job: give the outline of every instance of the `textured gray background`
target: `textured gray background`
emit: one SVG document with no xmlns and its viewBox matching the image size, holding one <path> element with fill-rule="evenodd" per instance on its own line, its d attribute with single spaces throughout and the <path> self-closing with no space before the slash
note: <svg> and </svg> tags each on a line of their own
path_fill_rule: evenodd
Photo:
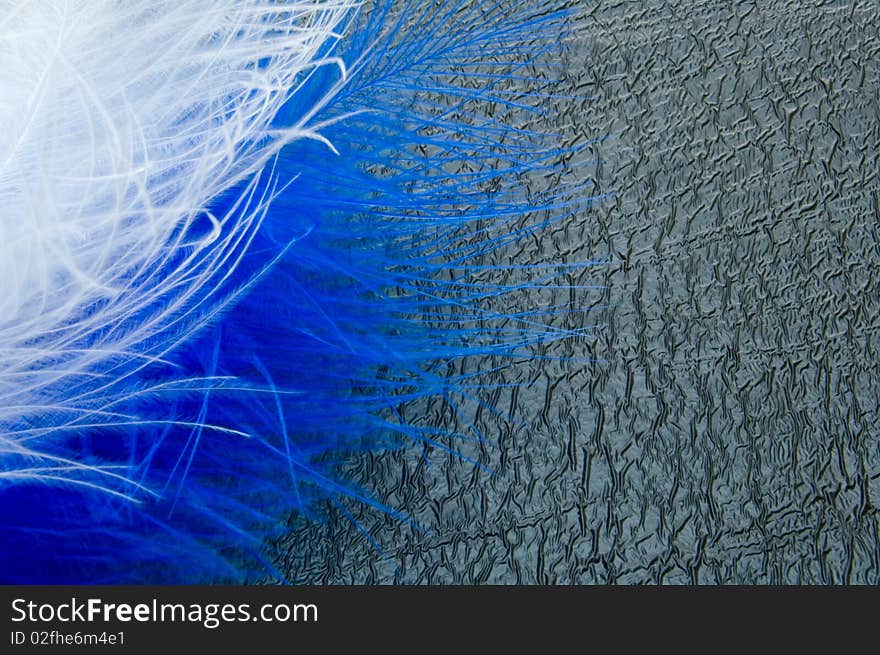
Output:
<svg viewBox="0 0 880 655">
<path fill-rule="evenodd" d="M 587 99 L 567 104 L 560 127 L 573 142 L 609 135 L 594 151 L 598 189 L 618 195 L 544 236 L 539 251 L 570 261 L 613 253 L 609 266 L 586 270 L 577 282 L 608 285 L 604 296 L 576 294 L 574 304 L 611 305 L 582 317 L 582 324 L 600 323 L 595 338 L 570 340 L 559 353 L 601 361 L 521 363 L 504 373 L 504 380 L 522 383 L 520 390 L 501 389 L 487 397 L 514 420 L 480 412 L 478 423 L 488 442 L 471 453 L 495 471 L 493 475 L 443 454 L 406 451 L 360 457 L 349 474 L 389 506 L 408 512 L 423 531 L 357 504 L 330 510 L 325 524 L 295 520 L 280 564 L 295 583 L 880 583 L 880 430 L 877 425 L 880 402 L 880 161 L 880 4 L 877 0 L 581 1 L 579 27 L 566 61 L 570 88 Z M 429 421 L 448 425 L 448 407 L 425 409 Z"/>
</svg>

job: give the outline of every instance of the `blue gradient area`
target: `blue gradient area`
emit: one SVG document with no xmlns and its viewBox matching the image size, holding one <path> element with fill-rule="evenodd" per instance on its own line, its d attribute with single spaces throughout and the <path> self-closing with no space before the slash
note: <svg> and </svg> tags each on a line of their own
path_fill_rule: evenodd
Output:
<svg viewBox="0 0 880 655">
<path fill-rule="evenodd" d="M 485 383 L 479 374 L 449 377 L 447 364 L 464 356 L 531 357 L 534 346 L 581 333 L 548 326 L 553 306 L 511 313 L 499 310 L 498 297 L 557 282 L 567 269 L 551 262 L 545 267 L 486 264 L 488 256 L 584 209 L 593 200 L 588 189 L 567 186 L 562 162 L 572 159 L 542 130 L 542 94 L 552 93 L 553 60 L 569 17 L 549 4 L 521 9 L 467 2 L 393 4 L 385 1 L 353 18 L 344 38 L 331 53 L 349 66 L 344 83 L 314 119 L 330 144 L 302 139 L 285 148 L 251 192 L 277 194 L 231 278 L 221 281 L 226 304 L 206 303 L 189 322 L 171 326 L 156 339 L 177 341 L 192 323 L 207 324 L 160 359 L 125 372 L 113 412 L 137 418 L 127 426 L 70 425 L 54 442 L 55 456 L 112 468 L 119 478 L 84 474 L 73 483 L 4 481 L 0 487 L 0 581 L 10 583 L 147 582 L 237 582 L 251 575 L 284 578 L 272 565 L 267 540 L 285 533 L 285 519 L 293 510 L 312 514 L 318 500 L 345 496 L 376 506 L 369 493 L 335 477 L 337 464 L 355 451 L 420 444 L 459 453 L 461 440 L 482 438 L 480 434 L 446 434 L 410 424 L 399 412 L 404 403 L 426 397 L 443 397 L 455 408 Z M 277 120 L 279 126 L 292 124 L 344 79 L 339 69 L 329 66 L 314 70 Z M 246 189 L 245 185 L 218 198 L 212 211 L 221 215 Z M 556 179 L 538 191 L 527 179 Z M 22 467 L 10 453 L 0 466 Z"/>
</svg>

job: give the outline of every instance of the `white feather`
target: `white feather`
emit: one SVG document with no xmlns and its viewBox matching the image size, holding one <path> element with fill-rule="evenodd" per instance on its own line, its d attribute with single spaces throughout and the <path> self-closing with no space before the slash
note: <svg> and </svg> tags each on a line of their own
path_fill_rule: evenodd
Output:
<svg viewBox="0 0 880 655">
<path fill-rule="evenodd" d="M 0 451 L 42 460 L 43 469 L 6 471 L 2 477 L 67 476 L 79 463 L 53 461 L 39 446 L 54 430 L 137 420 L 113 414 L 113 385 L 174 344 L 153 339 L 161 333 L 184 339 L 203 319 L 196 316 L 239 261 L 271 197 L 258 182 L 280 147 L 295 138 L 319 138 L 308 111 L 301 123 L 279 131 L 271 125 L 278 111 L 315 67 L 342 64 L 321 54 L 334 41 L 354 3 L 349 0 L 272 2 L 247 0 L 0 0 L 0 415 Z M 245 190 L 226 215 L 214 216 L 206 210 L 213 197 L 242 182 Z"/>
</svg>

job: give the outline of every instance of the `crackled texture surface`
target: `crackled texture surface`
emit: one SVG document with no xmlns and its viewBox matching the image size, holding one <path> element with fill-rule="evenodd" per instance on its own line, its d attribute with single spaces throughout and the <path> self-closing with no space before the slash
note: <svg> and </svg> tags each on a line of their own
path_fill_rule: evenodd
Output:
<svg viewBox="0 0 880 655">
<path fill-rule="evenodd" d="M 422 530 L 362 507 L 331 508 L 324 524 L 295 519 L 281 566 L 296 583 L 880 583 L 880 425 L 880 159 L 880 5 L 874 0 L 580 1 L 580 25 L 567 58 L 567 84 L 584 98 L 561 115 L 561 127 L 573 142 L 609 135 L 594 148 L 598 189 L 616 196 L 531 243 L 520 257 L 543 261 L 552 256 L 568 261 L 611 254 L 611 263 L 569 281 L 607 286 L 604 292 L 571 295 L 573 304 L 593 310 L 574 322 L 599 325 L 595 338 L 572 340 L 560 352 L 578 359 L 517 364 L 502 372 L 500 380 L 521 382 L 522 389 L 501 388 L 485 396 L 513 420 L 480 411 L 477 423 L 487 442 L 471 451 L 493 474 L 441 453 L 394 452 L 355 459 L 351 474 L 389 506 L 407 511 Z M 423 407 L 424 420 L 450 426 L 449 407 Z"/>
</svg>

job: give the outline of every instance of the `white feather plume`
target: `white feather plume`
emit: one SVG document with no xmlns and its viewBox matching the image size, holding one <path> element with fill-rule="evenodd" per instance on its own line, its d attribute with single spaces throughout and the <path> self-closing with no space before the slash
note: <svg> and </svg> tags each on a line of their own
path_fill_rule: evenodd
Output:
<svg viewBox="0 0 880 655">
<path fill-rule="evenodd" d="M 279 130 L 272 125 L 278 111 L 317 67 L 342 64 L 326 55 L 354 4 L 348 0 L 274 2 L 254 0 L 0 0 L 0 417 L 0 452 L 35 461 L 31 467 L 0 470 L 0 478 L 66 479 L 86 464 L 48 457 L 40 445 L 56 431 L 139 420 L 114 413 L 113 385 L 172 345 L 155 336 L 170 330 L 179 340 L 203 321 L 204 303 L 238 263 L 270 200 L 271 186 L 258 182 L 280 147 L 296 138 L 321 138 L 308 111 L 298 124 Z M 226 215 L 214 216 L 207 210 L 212 198 L 242 183 L 244 191 Z"/>
</svg>

